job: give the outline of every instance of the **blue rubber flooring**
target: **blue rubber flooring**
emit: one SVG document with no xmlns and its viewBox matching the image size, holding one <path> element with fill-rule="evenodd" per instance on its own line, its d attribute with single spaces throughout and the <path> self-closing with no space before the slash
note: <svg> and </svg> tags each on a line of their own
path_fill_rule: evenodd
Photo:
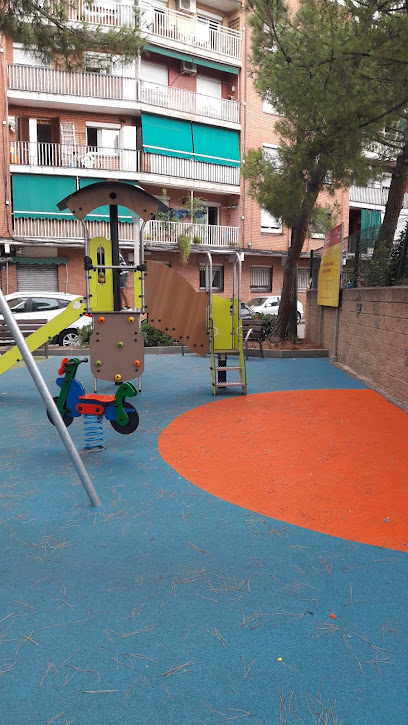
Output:
<svg viewBox="0 0 408 725">
<path fill-rule="evenodd" d="M 103 505 L 92 509 L 55 430 L 47 421 L 42 402 L 25 368 L 14 369 L 0 377 L 0 700 L 1 725 L 114 725 L 195 725 L 241 721 L 247 725 L 295 724 L 404 725 L 408 720 L 406 592 L 406 554 L 334 538 L 255 514 L 214 497 L 183 479 L 161 459 L 157 445 L 158 435 L 175 417 L 196 406 L 212 402 L 208 359 L 184 356 L 147 356 L 142 395 L 135 398 L 141 424 L 133 436 L 121 436 L 106 426 L 106 452 L 82 454 Z M 249 360 L 248 369 L 249 393 L 279 390 L 365 387 L 323 359 Z M 38 365 L 53 395 L 59 393 L 55 383 L 60 360 L 53 358 Z M 69 430 L 79 450 L 83 447 L 83 421 L 75 420 Z M 77 375 L 89 392 L 93 391 L 89 369 L 84 364 Z M 102 383 L 100 393 L 111 392 L 113 385 Z M 279 425 L 271 410 L 271 425 Z"/>
</svg>

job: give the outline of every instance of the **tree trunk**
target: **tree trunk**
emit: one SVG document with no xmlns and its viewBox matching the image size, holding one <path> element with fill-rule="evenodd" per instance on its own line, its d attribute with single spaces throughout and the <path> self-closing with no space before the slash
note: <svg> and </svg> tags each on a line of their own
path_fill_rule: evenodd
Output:
<svg viewBox="0 0 408 725">
<path fill-rule="evenodd" d="M 390 249 L 392 248 L 395 234 L 400 213 L 403 206 L 404 195 L 407 190 L 408 178 L 408 122 L 406 122 L 404 133 L 404 146 L 397 158 L 395 166 L 392 173 L 391 183 L 383 221 L 380 230 L 379 235 L 374 248 L 374 258 L 375 258 L 381 244 L 385 244 Z"/>
<path fill-rule="evenodd" d="M 288 256 L 285 264 L 282 291 L 277 320 L 274 332 L 274 337 L 278 339 L 284 339 L 287 331 L 290 313 L 291 302 L 291 298 L 293 294 L 295 276 L 298 262 L 306 237 L 308 228 L 310 223 L 311 213 L 317 198 L 318 191 L 309 193 L 302 206 L 296 227 L 292 228 L 292 243 L 288 251 Z"/>
</svg>

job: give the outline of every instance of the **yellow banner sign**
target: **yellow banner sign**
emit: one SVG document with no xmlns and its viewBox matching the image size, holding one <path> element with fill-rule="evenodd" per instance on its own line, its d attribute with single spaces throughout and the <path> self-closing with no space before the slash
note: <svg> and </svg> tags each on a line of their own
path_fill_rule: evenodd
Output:
<svg viewBox="0 0 408 725">
<path fill-rule="evenodd" d="M 342 256 L 343 228 L 343 223 L 336 227 L 326 234 L 319 273 L 318 280 L 318 289 L 317 304 L 324 306 L 338 307 Z"/>
</svg>

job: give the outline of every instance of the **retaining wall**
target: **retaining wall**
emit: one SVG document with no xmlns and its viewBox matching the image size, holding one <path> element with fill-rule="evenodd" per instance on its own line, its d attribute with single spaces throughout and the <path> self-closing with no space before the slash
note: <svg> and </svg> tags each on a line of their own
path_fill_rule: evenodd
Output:
<svg viewBox="0 0 408 725">
<path fill-rule="evenodd" d="M 339 311 L 339 328 L 337 357 L 339 363 L 348 367 L 353 371 L 401 402 L 408 405 L 408 286 L 380 288 L 359 288 L 341 291 L 341 299 Z M 320 308 L 317 304 L 317 291 L 313 290 L 307 293 L 305 337 L 312 341 L 319 342 Z M 328 349 L 331 357 L 334 353 L 334 343 L 336 308 L 323 307 L 322 345 Z"/>
</svg>

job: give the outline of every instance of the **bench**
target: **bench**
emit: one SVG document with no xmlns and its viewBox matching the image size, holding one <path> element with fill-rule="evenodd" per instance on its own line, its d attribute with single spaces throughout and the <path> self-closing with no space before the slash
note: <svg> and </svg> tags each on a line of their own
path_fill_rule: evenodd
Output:
<svg viewBox="0 0 408 725">
<path fill-rule="evenodd" d="M 262 344 L 263 336 L 263 321 L 259 319 L 242 319 L 243 336 L 245 356 L 246 360 L 248 360 L 248 341 L 258 342 L 260 349 L 262 359 L 264 356 Z"/>
<path fill-rule="evenodd" d="M 18 319 L 16 321 L 24 339 L 47 323 L 48 319 L 37 319 L 33 320 L 29 319 Z M 0 320 L 0 345 L 14 346 L 15 342 L 9 329 L 7 324 L 4 320 Z M 45 356 L 48 360 L 48 348 L 49 340 L 44 345 Z"/>
</svg>

